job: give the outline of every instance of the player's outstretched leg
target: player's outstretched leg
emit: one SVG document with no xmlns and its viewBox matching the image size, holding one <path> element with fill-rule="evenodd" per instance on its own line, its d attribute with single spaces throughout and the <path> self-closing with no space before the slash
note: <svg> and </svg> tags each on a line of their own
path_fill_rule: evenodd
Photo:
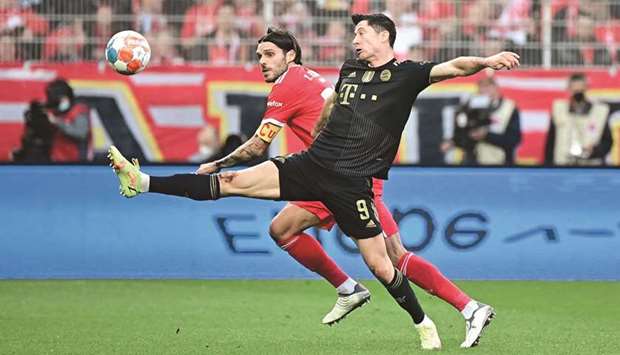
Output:
<svg viewBox="0 0 620 355">
<path fill-rule="evenodd" d="M 108 157 L 111 165 L 119 179 L 121 195 L 130 198 L 146 192 L 153 192 L 190 198 L 196 200 L 213 200 L 220 197 L 220 182 L 217 174 L 207 175 L 185 174 L 178 174 L 166 177 L 152 177 L 141 172 L 139 166 L 137 159 L 133 159 L 133 163 L 128 161 L 115 146 L 111 146 L 108 152 Z"/>
<path fill-rule="evenodd" d="M 172 176 L 162 177 L 150 176 L 141 172 L 135 158 L 133 165 L 113 145 L 108 152 L 110 163 L 119 179 L 121 194 L 126 197 L 132 197 L 145 192 L 152 192 L 189 198 L 196 200 L 212 200 L 228 196 L 242 196 L 263 199 L 278 199 L 280 195 L 278 170 L 274 163 L 270 161 L 262 163 L 253 167 L 237 171 L 229 171 L 218 174 L 201 175 L 193 174 L 177 174 Z"/>
<path fill-rule="evenodd" d="M 386 250 L 384 238 L 382 234 L 370 238 L 355 240 L 364 259 L 364 260 L 373 274 L 382 282 L 390 294 L 403 309 L 409 313 L 419 334 L 422 348 L 429 350 L 441 348 L 441 342 L 435 324 L 424 312 L 407 280 L 399 270 L 394 268 L 390 261 Z"/>
<path fill-rule="evenodd" d="M 466 321 L 466 333 L 465 340 L 460 347 L 472 347 L 478 345 L 483 330 L 492 320 L 495 315 L 493 308 L 478 302 L 470 297 L 440 272 L 437 267 L 425 259 L 406 250 L 402 244 L 399 233 L 396 233 L 389 236 L 386 240 L 387 249 L 393 264 L 399 268 L 412 282 L 431 294 L 436 296 L 455 307 L 463 316 Z"/>
<path fill-rule="evenodd" d="M 318 216 L 306 209 L 295 204 L 288 203 L 278 214 L 271 223 L 269 232 L 274 241 L 295 260 L 308 269 L 320 275 L 336 288 L 338 295 L 337 301 L 333 308 L 322 320 L 322 324 L 332 325 L 340 321 L 353 311 L 369 301 L 371 296 L 369 291 L 346 274 L 326 252 L 317 240 L 303 231 L 310 227 L 321 224 L 321 220 Z M 316 201 L 305 205 L 320 206 Z"/>
</svg>

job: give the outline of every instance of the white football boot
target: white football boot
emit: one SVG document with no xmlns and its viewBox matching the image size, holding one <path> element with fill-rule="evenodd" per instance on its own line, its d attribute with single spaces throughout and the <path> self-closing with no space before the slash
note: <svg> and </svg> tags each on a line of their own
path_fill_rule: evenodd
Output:
<svg viewBox="0 0 620 355">
<path fill-rule="evenodd" d="M 470 348 L 478 345 L 484 329 L 491 323 L 495 316 L 495 310 L 491 306 L 477 302 L 478 306 L 474 311 L 469 319 L 466 320 L 466 334 L 464 342 L 460 346 L 463 348 Z"/>
<path fill-rule="evenodd" d="M 350 313 L 361 306 L 370 301 L 371 294 L 368 289 L 367 289 L 359 283 L 357 283 L 353 293 L 347 295 L 339 294 L 336 303 L 330 312 L 322 319 L 322 323 L 326 325 L 332 325 L 338 322 L 344 318 Z"/>
</svg>

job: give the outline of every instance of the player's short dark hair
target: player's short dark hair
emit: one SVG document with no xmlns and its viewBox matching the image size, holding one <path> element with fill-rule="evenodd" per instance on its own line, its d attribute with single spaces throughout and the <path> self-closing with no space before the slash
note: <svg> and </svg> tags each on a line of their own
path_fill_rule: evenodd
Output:
<svg viewBox="0 0 620 355">
<path fill-rule="evenodd" d="M 294 63 L 302 65 L 302 53 L 301 48 L 298 42 L 292 33 L 288 31 L 280 29 L 270 27 L 265 35 L 260 38 L 257 43 L 270 42 L 274 44 L 281 49 L 286 53 L 291 50 L 295 51 Z"/>
<path fill-rule="evenodd" d="M 580 81 L 587 82 L 587 79 L 585 74 L 581 72 L 577 72 L 572 74 L 571 74 L 569 78 L 569 83 L 575 82 L 576 81 Z"/>
<path fill-rule="evenodd" d="M 394 45 L 396 37 L 396 27 L 394 22 L 387 16 L 383 14 L 378 13 L 376 14 L 353 14 L 351 17 L 354 25 L 356 25 L 360 22 L 366 20 L 368 23 L 368 25 L 374 28 L 377 33 L 383 30 L 388 31 L 389 35 L 389 41 L 391 48 Z"/>
</svg>

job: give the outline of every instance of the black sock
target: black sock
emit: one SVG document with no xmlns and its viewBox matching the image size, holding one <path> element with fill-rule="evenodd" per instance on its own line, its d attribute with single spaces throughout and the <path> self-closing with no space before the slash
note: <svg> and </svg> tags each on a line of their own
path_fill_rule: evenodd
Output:
<svg viewBox="0 0 620 355">
<path fill-rule="evenodd" d="M 412 318 L 415 324 L 419 324 L 424 318 L 425 314 L 420 305 L 408 281 L 398 269 L 395 269 L 394 279 L 388 284 L 384 284 L 387 290 L 400 306 L 408 312 Z"/>
<path fill-rule="evenodd" d="M 168 177 L 159 177 L 151 176 L 149 184 L 149 192 L 153 192 L 171 195 L 186 197 L 196 200 L 217 200 L 220 196 L 220 188 L 219 179 L 217 174 L 204 175 L 190 174 L 178 174 Z"/>
</svg>

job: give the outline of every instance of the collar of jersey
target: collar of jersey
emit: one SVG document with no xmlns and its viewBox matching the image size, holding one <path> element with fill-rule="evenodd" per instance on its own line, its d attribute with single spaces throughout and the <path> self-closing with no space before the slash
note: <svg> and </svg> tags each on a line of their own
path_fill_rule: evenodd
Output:
<svg viewBox="0 0 620 355">
<path fill-rule="evenodd" d="M 358 63 L 365 67 L 365 68 L 373 70 L 377 70 L 382 69 L 390 65 L 393 65 L 397 60 L 396 58 L 392 58 L 392 59 L 383 65 L 382 65 L 378 67 L 370 67 L 368 62 L 366 61 L 358 60 Z"/>
</svg>

